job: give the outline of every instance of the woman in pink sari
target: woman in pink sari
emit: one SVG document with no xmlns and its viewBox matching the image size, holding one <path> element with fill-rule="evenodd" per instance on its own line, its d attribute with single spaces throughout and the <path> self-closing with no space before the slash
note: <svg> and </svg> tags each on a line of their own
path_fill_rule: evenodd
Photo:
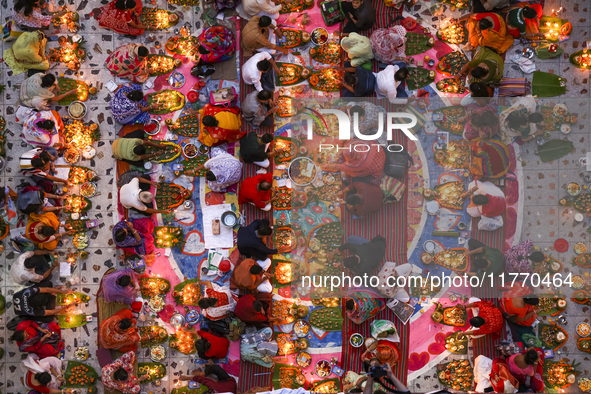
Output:
<svg viewBox="0 0 591 394">
<path fill-rule="evenodd" d="M 118 47 L 107 59 L 106 66 L 113 75 L 138 83 L 144 83 L 149 77 L 148 57 L 149 53 L 148 49 L 144 45 L 138 44 L 129 44 Z"/>
<path fill-rule="evenodd" d="M 121 34 L 134 36 L 138 36 L 144 33 L 145 27 L 140 24 L 139 18 L 142 8 L 141 0 L 112 0 L 111 2 L 101 8 L 101 13 L 95 18 L 99 21 L 99 26 L 103 28 L 109 29 Z"/>
<path fill-rule="evenodd" d="M 538 348 L 529 348 L 523 353 L 512 355 L 507 359 L 507 363 L 512 374 L 520 383 L 519 392 L 524 392 L 523 388 L 530 389 L 534 392 L 542 392 L 544 389 L 543 372 L 544 352 Z"/>
</svg>

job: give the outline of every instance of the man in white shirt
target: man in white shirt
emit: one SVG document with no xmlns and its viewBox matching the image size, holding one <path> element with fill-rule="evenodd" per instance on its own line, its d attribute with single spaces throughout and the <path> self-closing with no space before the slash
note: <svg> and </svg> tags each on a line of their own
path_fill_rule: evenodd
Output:
<svg viewBox="0 0 591 394">
<path fill-rule="evenodd" d="M 152 193 L 144 189 L 149 189 L 150 186 L 158 187 L 158 183 L 146 179 L 142 177 L 136 177 L 127 184 L 123 185 L 119 191 L 120 201 L 123 206 L 128 209 L 132 209 L 139 213 L 149 216 L 158 213 L 166 214 L 172 212 L 172 210 L 159 210 L 153 208 L 153 201 L 154 197 Z M 143 184 L 141 187 L 140 183 Z"/>
<path fill-rule="evenodd" d="M 276 19 L 280 16 L 279 12 L 281 9 L 281 5 L 278 0 L 277 4 L 271 0 L 242 0 L 236 9 L 239 15 L 244 19 L 248 20 L 256 15 L 261 16 L 265 15 L 271 17 L 272 19 Z"/>
<path fill-rule="evenodd" d="M 259 92 L 263 90 L 274 91 L 275 88 L 272 69 L 278 73 L 279 69 L 270 54 L 266 52 L 262 52 L 254 55 L 245 62 L 242 68 L 242 78 L 247 85 L 254 85 L 255 89 Z"/>
<path fill-rule="evenodd" d="M 401 68 L 397 65 L 388 65 L 385 69 L 375 74 L 376 78 L 376 93 L 379 98 L 388 98 L 391 103 L 396 104 L 404 103 L 407 101 L 399 99 L 405 96 L 401 90 L 400 84 L 408 77 L 408 70 L 405 68 Z"/>
</svg>

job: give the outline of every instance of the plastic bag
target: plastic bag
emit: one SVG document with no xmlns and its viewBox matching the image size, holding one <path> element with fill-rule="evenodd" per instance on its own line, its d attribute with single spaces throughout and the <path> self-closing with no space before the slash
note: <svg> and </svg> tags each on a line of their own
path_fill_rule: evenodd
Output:
<svg viewBox="0 0 591 394">
<path fill-rule="evenodd" d="M 371 324 L 371 334 L 373 338 L 378 339 L 386 339 L 398 342 L 399 338 L 397 330 L 393 322 L 386 320 L 374 320 Z"/>
<path fill-rule="evenodd" d="M 482 231 L 493 231 L 503 226 L 503 220 L 502 216 L 493 217 L 491 218 L 482 215 L 481 219 L 478 224 L 478 229 Z"/>
</svg>

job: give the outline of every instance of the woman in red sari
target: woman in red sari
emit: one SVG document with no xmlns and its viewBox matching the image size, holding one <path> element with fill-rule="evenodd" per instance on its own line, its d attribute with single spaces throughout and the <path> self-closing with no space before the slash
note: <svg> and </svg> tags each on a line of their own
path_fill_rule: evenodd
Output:
<svg viewBox="0 0 591 394">
<path fill-rule="evenodd" d="M 469 41 L 471 46 L 475 48 L 479 46 L 485 46 L 490 48 L 501 54 L 505 52 L 513 43 L 514 39 L 512 35 L 508 34 L 505 21 L 499 14 L 487 12 L 488 13 L 478 13 L 472 15 L 466 24 L 466 27 L 469 33 Z"/>
<path fill-rule="evenodd" d="M 123 309 L 107 319 L 101 322 L 98 335 L 99 345 L 101 348 L 118 350 L 122 352 L 135 351 L 137 350 L 139 342 L 149 339 L 151 337 L 140 337 L 139 330 L 136 326 L 136 319 L 134 319 L 130 309 Z"/>
<path fill-rule="evenodd" d="M 11 339 L 16 341 L 21 352 L 33 353 L 41 358 L 50 357 L 56 357 L 64 347 L 64 343 L 61 337 L 61 330 L 59 326 L 56 322 L 46 323 L 37 323 L 31 320 L 27 320 L 18 324 L 17 329 L 12 336 Z"/>
<path fill-rule="evenodd" d="M 141 0 L 113 0 L 102 8 L 101 11 L 97 18 L 100 27 L 106 28 L 125 35 L 138 36 L 144 33 L 145 29 L 146 28 L 139 23 L 139 18 L 142 8 Z"/>
</svg>

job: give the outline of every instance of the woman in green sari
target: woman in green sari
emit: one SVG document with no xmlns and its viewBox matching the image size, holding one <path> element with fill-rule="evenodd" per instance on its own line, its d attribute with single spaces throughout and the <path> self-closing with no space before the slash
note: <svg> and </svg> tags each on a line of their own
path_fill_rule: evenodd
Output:
<svg viewBox="0 0 591 394">
<path fill-rule="evenodd" d="M 500 55 L 488 47 L 481 47 L 474 57 L 472 61 L 468 62 L 462 69 L 459 74 L 463 76 L 467 75 L 469 71 L 474 82 L 481 82 L 489 84 L 493 84 L 498 82 L 502 79 L 504 68 L 504 61 Z"/>
<path fill-rule="evenodd" d="M 47 39 L 41 31 L 23 32 L 14 43 L 12 47 L 4 51 L 4 59 L 6 63 L 12 70 L 15 75 L 21 74 L 29 69 L 41 70 L 45 70 L 49 69 L 49 62 L 45 52 Z"/>
<path fill-rule="evenodd" d="M 367 320 L 376 316 L 379 312 L 385 308 L 385 301 L 382 295 L 371 289 L 361 288 L 363 289 L 355 289 L 349 290 L 346 294 L 346 306 L 347 316 L 354 324 L 360 324 Z"/>
</svg>

